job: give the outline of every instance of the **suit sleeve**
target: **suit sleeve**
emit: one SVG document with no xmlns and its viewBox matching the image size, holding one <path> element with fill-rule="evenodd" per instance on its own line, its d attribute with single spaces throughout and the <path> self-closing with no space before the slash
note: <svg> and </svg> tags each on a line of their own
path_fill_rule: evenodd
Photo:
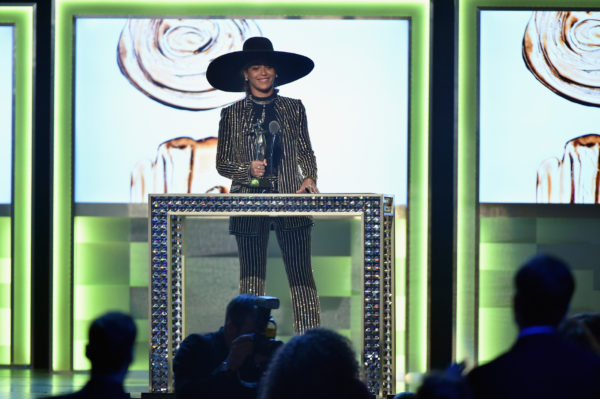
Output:
<svg viewBox="0 0 600 399">
<path fill-rule="evenodd" d="M 173 362 L 174 382 L 177 398 L 191 398 L 199 395 L 202 391 L 206 389 L 209 377 L 211 372 L 210 363 L 207 358 L 211 357 L 210 343 L 200 337 L 190 336 L 183 341 L 174 358 Z"/>
<path fill-rule="evenodd" d="M 236 373 L 222 367 L 222 359 L 209 339 L 202 335 L 194 334 L 187 337 L 180 346 L 173 360 L 173 366 L 175 391 L 177 399 L 207 399 L 248 397 L 240 395 L 247 391 L 240 383 Z"/>
<path fill-rule="evenodd" d="M 236 156 L 235 151 L 237 151 L 234 144 L 234 125 L 232 122 L 232 112 L 231 108 L 226 108 L 221 111 L 221 117 L 219 125 L 216 162 L 216 167 L 219 174 L 234 181 L 245 184 L 249 184 L 251 180 L 250 169 L 250 162 L 236 162 Z"/>
<path fill-rule="evenodd" d="M 229 373 L 222 372 L 214 365 L 219 363 L 210 342 L 204 337 L 197 335 L 192 335 L 185 339 L 180 346 L 173 360 L 173 369 L 175 380 L 174 382 L 176 395 L 178 399 L 188 399 L 213 398 L 224 388 L 237 382 L 234 376 Z"/>
<path fill-rule="evenodd" d="M 304 178 L 312 178 L 316 183 L 317 179 L 317 168 L 316 159 L 311 144 L 308 132 L 306 112 L 303 104 L 299 101 L 299 134 L 297 138 L 298 150 L 298 165 L 300 166 Z"/>
</svg>

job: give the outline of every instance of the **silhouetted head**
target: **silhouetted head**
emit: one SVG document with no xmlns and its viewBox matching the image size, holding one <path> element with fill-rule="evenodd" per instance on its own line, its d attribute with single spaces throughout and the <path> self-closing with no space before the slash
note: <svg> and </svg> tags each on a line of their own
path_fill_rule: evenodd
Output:
<svg viewBox="0 0 600 399">
<path fill-rule="evenodd" d="M 333 331 L 319 328 L 310 330 L 303 335 L 296 336 L 278 350 L 271 362 L 265 376 L 262 381 L 259 397 L 263 399 L 288 398 L 288 399 L 305 398 L 317 399 L 337 397 L 342 398 L 368 398 L 368 392 L 365 386 L 358 380 L 358 364 L 349 342 L 346 338 Z"/>
<path fill-rule="evenodd" d="M 574 278 L 567 265 L 559 259 L 545 255 L 539 255 L 530 260 L 520 268 L 515 277 L 515 287 L 514 308 L 516 320 L 520 328 L 537 325 L 543 325 L 558 326 L 565 316 L 568 310 L 569 304 L 575 288 Z"/>
<path fill-rule="evenodd" d="M 110 374 L 118 372 L 128 368 L 133 359 L 133 349 L 137 331 L 136 325 L 130 316 L 119 312 L 111 312 L 103 315 L 93 321 L 89 329 L 89 339 L 86 349 L 86 355 L 92 364 L 92 372 L 102 374 Z"/>
<path fill-rule="evenodd" d="M 242 294 L 231 300 L 227 306 L 225 320 L 225 332 L 224 332 L 226 344 L 229 346 L 232 341 L 239 336 L 245 334 L 252 333 L 260 329 L 264 330 L 268 319 L 264 320 L 259 316 L 261 311 L 257 305 L 257 297 L 249 294 Z"/>
</svg>

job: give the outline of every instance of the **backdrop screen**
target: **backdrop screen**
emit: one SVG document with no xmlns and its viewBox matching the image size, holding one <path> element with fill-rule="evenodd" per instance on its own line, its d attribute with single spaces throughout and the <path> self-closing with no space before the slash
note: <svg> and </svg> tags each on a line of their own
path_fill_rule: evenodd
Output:
<svg viewBox="0 0 600 399">
<path fill-rule="evenodd" d="M 13 75 L 14 41 L 14 28 L 11 26 L 0 26 L 0 204 L 11 204 L 12 180 L 12 136 L 13 114 Z"/>
<path fill-rule="evenodd" d="M 480 14 L 480 45 L 479 72 L 480 76 L 479 153 L 479 202 L 494 203 L 599 203 L 598 151 L 600 143 L 600 36 L 600 12 L 509 11 L 483 10 Z"/>
<path fill-rule="evenodd" d="M 210 60 L 222 54 L 241 49 L 245 37 L 261 35 L 271 38 L 276 50 L 300 53 L 313 59 L 316 68 L 307 77 L 280 88 L 280 95 L 301 99 L 306 107 L 311 140 L 317 159 L 320 190 L 325 193 L 348 192 L 376 192 L 396 195 L 396 205 L 405 205 L 407 194 L 408 94 L 409 70 L 409 20 L 275 19 L 254 20 L 202 19 L 131 19 L 77 18 L 75 22 L 76 42 L 74 61 L 75 77 L 74 145 L 75 150 L 74 197 L 78 203 L 118 203 L 145 202 L 148 193 L 215 192 L 229 187 L 230 182 L 217 174 L 215 167 L 216 139 L 221 108 L 242 98 L 242 94 L 232 94 L 212 90 L 203 75 Z"/>
</svg>

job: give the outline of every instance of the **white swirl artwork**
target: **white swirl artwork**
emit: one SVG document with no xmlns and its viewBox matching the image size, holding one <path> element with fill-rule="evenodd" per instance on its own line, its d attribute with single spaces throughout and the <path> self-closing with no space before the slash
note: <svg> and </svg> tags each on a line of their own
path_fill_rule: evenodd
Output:
<svg viewBox="0 0 600 399">
<path fill-rule="evenodd" d="M 600 135 L 594 134 L 588 134 L 570 140 L 566 143 L 562 159 L 552 158 L 546 160 L 540 165 L 537 175 L 537 203 L 600 203 L 600 175 L 598 167 L 600 160 Z"/>
<path fill-rule="evenodd" d="M 130 83 L 147 96 L 165 105 L 180 109 L 191 110 L 205 110 L 217 108 L 240 99 L 244 93 L 228 93 L 216 90 L 208 83 L 205 74 L 208 64 L 217 57 L 228 52 L 241 50 L 245 39 L 261 35 L 261 30 L 253 20 L 236 19 L 129 19 L 121 32 L 117 52 L 117 59 L 120 70 Z"/>
<path fill-rule="evenodd" d="M 528 68 L 540 82 L 556 93 L 572 101 L 590 106 L 600 106 L 600 12 L 539 11 L 534 12 L 526 28 L 523 43 L 523 57 Z"/>
</svg>

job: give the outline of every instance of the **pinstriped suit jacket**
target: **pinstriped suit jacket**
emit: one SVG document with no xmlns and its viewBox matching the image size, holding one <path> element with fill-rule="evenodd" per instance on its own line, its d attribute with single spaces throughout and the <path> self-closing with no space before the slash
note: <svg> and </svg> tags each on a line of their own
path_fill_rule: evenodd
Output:
<svg viewBox="0 0 600 399">
<path fill-rule="evenodd" d="M 249 96 L 223 109 L 219 126 L 216 165 L 218 173 L 232 180 L 230 192 L 235 193 L 255 193 L 260 191 L 250 186 L 252 177 L 250 173 L 250 165 L 256 154 L 254 135 L 250 134 L 252 128 L 253 114 L 253 103 Z M 282 155 L 277 177 L 279 193 L 295 193 L 300 187 L 304 179 L 309 177 L 317 181 L 317 170 L 316 161 L 308 133 L 305 108 L 300 100 L 278 96 L 274 99 L 274 111 L 281 128 L 280 134 Z M 256 235 L 261 222 L 259 217 L 232 217 L 230 223 L 230 232 L 234 234 Z M 284 217 L 277 220 L 282 229 L 291 230 L 306 227 L 312 225 L 312 220 L 307 217 Z"/>
</svg>

